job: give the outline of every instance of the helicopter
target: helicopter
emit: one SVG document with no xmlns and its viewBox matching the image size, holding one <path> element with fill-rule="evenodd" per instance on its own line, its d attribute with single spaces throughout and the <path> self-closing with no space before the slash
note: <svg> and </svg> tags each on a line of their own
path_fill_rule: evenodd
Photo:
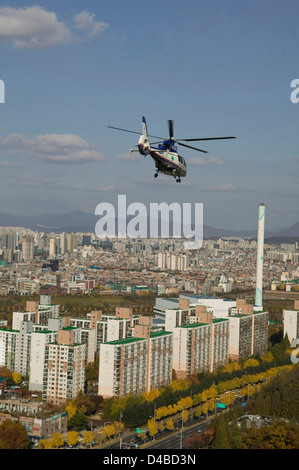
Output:
<svg viewBox="0 0 299 470">
<path fill-rule="evenodd" d="M 174 129 L 173 120 L 168 120 L 169 138 L 165 139 L 161 137 L 150 135 L 148 134 L 146 120 L 144 116 L 142 118 L 142 134 L 140 137 L 137 145 L 138 149 L 130 149 L 130 156 L 134 152 L 138 152 L 144 156 L 150 155 L 154 159 L 156 170 L 155 177 L 157 178 L 158 174 L 161 173 L 172 176 L 176 179 L 176 182 L 181 182 L 181 177 L 185 177 L 187 174 L 187 166 L 184 157 L 178 153 L 176 144 L 204 153 L 209 153 L 206 151 L 181 142 L 186 142 L 210 140 L 231 139 L 236 139 L 233 136 L 225 137 L 195 138 L 181 139 L 175 139 L 173 129 Z M 141 135 L 137 132 L 112 126 L 106 126 L 109 128 Z M 149 137 L 160 140 L 151 144 L 150 144 Z M 153 145 L 158 145 L 158 147 L 153 147 Z"/>
</svg>

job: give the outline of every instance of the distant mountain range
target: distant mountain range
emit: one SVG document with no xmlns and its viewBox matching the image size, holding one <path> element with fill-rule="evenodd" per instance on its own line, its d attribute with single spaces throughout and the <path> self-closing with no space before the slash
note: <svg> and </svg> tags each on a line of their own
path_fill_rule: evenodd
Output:
<svg viewBox="0 0 299 470">
<path fill-rule="evenodd" d="M 0 226 L 22 227 L 29 228 L 35 231 L 52 232 L 56 233 L 67 232 L 73 232 L 94 233 L 96 223 L 99 219 L 99 216 L 78 210 L 75 210 L 65 214 L 43 214 L 36 216 L 24 216 L 8 214 L 4 213 L 0 214 Z M 240 232 L 212 227 L 204 225 L 203 231 L 204 233 L 204 238 L 211 238 L 235 236 L 239 236 L 256 238 L 258 231 L 246 231 Z M 279 230 L 274 232 L 265 231 L 265 239 L 269 242 L 273 239 L 279 239 L 292 242 L 294 238 L 299 240 L 299 222 L 288 228 Z"/>
</svg>

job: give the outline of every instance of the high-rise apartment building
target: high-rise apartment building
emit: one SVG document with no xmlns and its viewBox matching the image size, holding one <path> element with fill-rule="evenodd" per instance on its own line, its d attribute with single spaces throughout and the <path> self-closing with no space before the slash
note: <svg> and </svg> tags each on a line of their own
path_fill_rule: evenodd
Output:
<svg viewBox="0 0 299 470">
<path fill-rule="evenodd" d="M 211 348 L 212 346 L 210 372 L 214 371 L 218 368 L 228 363 L 229 337 L 229 322 L 227 318 L 222 319 L 220 318 L 216 318 L 212 320 L 211 328 L 212 326 L 211 337 Z"/>
<path fill-rule="evenodd" d="M 33 331 L 31 334 L 30 366 L 29 383 L 29 390 L 34 391 L 43 391 L 44 362 L 46 345 L 52 343 L 56 343 L 57 341 L 58 331 L 51 331 L 43 330 L 41 331 Z"/>
<path fill-rule="evenodd" d="M 56 238 L 52 237 L 50 238 L 49 247 L 49 257 L 51 258 L 55 256 L 56 256 L 57 252 L 56 243 Z"/>
<path fill-rule="evenodd" d="M 120 396 L 130 394 L 140 394 L 151 390 L 151 389 L 169 385 L 172 378 L 172 333 L 162 331 L 153 333 L 144 325 L 140 325 L 136 332 L 140 337 L 129 338 L 121 340 L 100 344 L 99 382 L 98 394 L 105 397 Z"/>
<path fill-rule="evenodd" d="M 189 260 L 187 255 L 181 254 L 172 254 L 167 252 L 162 252 L 158 254 L 158 268 L 160 269 L 164 269 L 178 271 L 183 271 L 187 269 L 189 265 Z"/>
<path fill-rule="evenodd" d="M 71 254 L 78 246 L 78 242 L 76 233 L 68 233 L 66 236 L 66 242 L 67 252 Z"/>
<path fill-rule="evenodd" d="M 96 330 L 96 350 L 99 351 L 100 344 L 133 336 L 134 328 L 139 320 L 139 315 L 133 315 L 131 308 L 116 307 L 116 315 L 110 314 L 103 314 L 102 311 L 92 311 L 89 318 L 71 318 L 70 323 L 71 326 L 81 328 L 91 328 Z"/>
<path fill-rule="evenodd" d="M 299 300 L 295 300 L 294 303 L 293 309 L 284 309 L 283 312 L 283 335 L 285 336 L 287 335 L 290 342 L 299 338 Z"/>
<path fill-rule="evenodd" d="M 252 305 L 247 304 L 245 300 L 237 299 L 237 313 L 230 315 L 229 320 L 229 356 L 231 360 L 236 360 L 249 357 L 253 355 L 262 355 L 267 352 L 268 338 L 268 312 L 255 310 Z"/>
<path fill-rule="evenodd" d="M 34 238 L 33 236 L 25 235 L 27 236 L 23 236 L 21 241 L 22 243 L 22 256 L 24 262 L 29 261 L 33 259 L 34 257 Z"/>
<path fill-rule="evenodd" d="M 67 399 L 75 398 L 79 392 L 84 390 L 85 372 L 86 344 L 77 343 L 76 336 L 76 331 L 72 328 L 61 330 L 58 331 L 57 344 L 47 344 L 45 348 L 43 384 L 43 401 L 56 405 L 61 405 L 65 403 Z"/>
<path fill-rule="evenodd" d="M 19 335 L 19 331 L 13 330 L 4 329 L 0 328 L 0 366 L 4 366 L 11 370 L 15 370 L 15 365 L 17 350 L 18 341 Z"/>
<path fill-rule="evenodd" d="M 177 327 L 173 330 L 173 364 L 172 366 L 175 371 L 178 378 L 185 378 L 191 374 L 203 371 L 209 371 L 211 360 L 211 324 L 199 323 L 191 323 L 193 324 L 184 325 Z"/>
<path fill-rule="evenodd" d="M 19 372 L 24 376 L 29 374 L 30 357 L 31 339 L 31 334 L 33 325 L 32 321 L 26 321 L 28 320 L 20 322 L 18 330 L 0 329 L 0 366 L 4 366 L 13 371 Z"/>
</svg>

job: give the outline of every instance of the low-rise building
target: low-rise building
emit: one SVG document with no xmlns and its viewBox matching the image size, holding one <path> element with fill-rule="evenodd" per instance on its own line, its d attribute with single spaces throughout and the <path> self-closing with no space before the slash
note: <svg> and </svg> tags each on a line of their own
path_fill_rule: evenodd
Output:
<svg viewBox="0 0 299 470">
<path fill-rule="evenodd" d="M 29 438 L 33 441 L 38 441 L 42 439 L 48 439 L 56 433 L 66 434 L 67 430 L 67 426 L 68 412 L 53 412 L 41 403 L 15 400 L 0 400 L 0 424 L 7 419 L 21 423 L 25 428 Z"/>
</svg>

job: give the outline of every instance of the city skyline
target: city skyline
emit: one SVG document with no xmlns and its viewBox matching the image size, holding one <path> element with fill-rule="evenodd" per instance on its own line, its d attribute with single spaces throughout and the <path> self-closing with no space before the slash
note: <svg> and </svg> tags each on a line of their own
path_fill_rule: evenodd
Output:
<svg viewBox="0 0 299 470">
<path fill-rule="evenodd" d="M 297 18 L 299 7 L 295 1 L 253 1 L 245 5 L 233 0 L 224 5 L 220 2 L 176 1 L 152 2 L 148 6 L 134 0 L 124 4 L 118 0 L 100 3 L 90 0 L 83 3 L 76 0 L 60 2 L 40 1 L 33 6 L 26 1 L 13 1 L 0 8 L 1 79 L 5 84 L 5 103 L 0 104 L 1 125 L 0 134 L 1 199 L 0 212 L 18 215 L 63 214 L 77 209 L 92 214 L 100 202 L 116 203 L 118 194 L 126 194 L 129 202 L 203 203 L 205 225 L 238 231 L 256 230 L 258 203 L 266 203 L 266 230 L 289 227 L 299 221 L 297 202 L 298 193 L 296 173 L 298 166 L 297 124 L 299 105 L 291 102 L 291 81 L 299 77 L 295 58 L 298 47 Z M 187 163 L 187 177 L 178 186 L 173 178 L 160 176 L 155 180 L 153 160 L 134 154 L 129 158 L 129 149 L 137 144 L 138 136 L 108 129 L 109 125 L 141 132 L 141 118 L 145 114 L 150 134 L 168 137 L 167 120 L 174 119 L 174 137 L 181 138 L 233 135 L 238 138 L 233 141 L 207 142 L 199 146 L 208 151 L 207 155 L 188 150 L 182 152 Z"/>
</svg>

